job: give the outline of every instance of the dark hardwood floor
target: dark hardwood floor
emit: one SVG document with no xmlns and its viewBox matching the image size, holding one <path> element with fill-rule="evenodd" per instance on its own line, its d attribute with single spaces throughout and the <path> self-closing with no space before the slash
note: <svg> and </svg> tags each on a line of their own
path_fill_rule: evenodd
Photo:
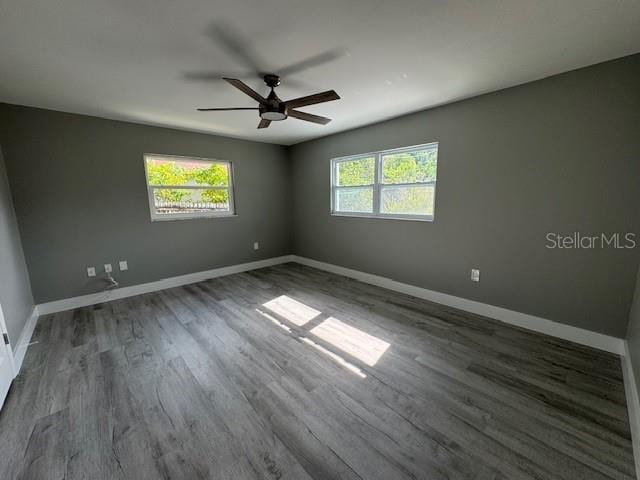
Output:
<svg viewBox="0 0 640 480">
<path fill-rule="evenodd" d="M 286 479 L 293 480 L 316 479 L 634 479 L 633 459 L 620 360 L 615 356 L 295 264 L 287 264 L 40 318 L 20 376 L 15 381 L 0 417 L 0 479 Z"/>
</svg>

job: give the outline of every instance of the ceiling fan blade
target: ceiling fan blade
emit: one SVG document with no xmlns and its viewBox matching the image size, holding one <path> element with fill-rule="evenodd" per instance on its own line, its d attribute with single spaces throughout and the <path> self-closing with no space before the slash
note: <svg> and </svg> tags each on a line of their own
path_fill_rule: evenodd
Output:
<svg viewBox="0 0 640 480">
<path fill-rule="evenodd" d="M 212 82 L 223 81 L 224 77 L 229 77 L 230 73 L 228 72 L 202 71 L 183 72 L 182 77 L 188 81 L 199 82 Z M 290 78 L 287 78 L 285 82 L 288 87 L 307 90 L 315 88 L 315 87 L 306 82 Z M 250 72 L 238 73 L 240 72 L 236 72 L 231 75 L 237 78 L 251 79 L 253 77 L 258 78 L 258 76 Z"/>
<path fill-rule="evenodd" d="M 211 25 L 207 30 L 208 36 L 213 40 L 215 44 L 221 46 L 233 58 L 238 59 L 248 67 L 254 75 L 262 77 L 266 71 L 264 67 L 264 63 L 255 52 L 249 43 L 241 38 L 235 31 L 223 22 L 218 22 Z"/>
<path fill-rule="evenodd" d="M 288 110 L 296 108 L 340 99 L 339 95 L 333 90 L 329 90 L 331 91 L 327 91 L 315 94 L 286 101 L 285 103 Z"/>
<path fill-rule="evenodd" d="M 276 70 L 281 77 L 288 76 L 308 69 L 326 63 L 333 61 L 343 56 L 345 53 L 345 49 L 333 49 L 301 61 Z"/>
<path fill-rule="evenodd" d="M 226 81 L 247 95 L 248 95 L 260 103 L 265 103 L 266 99 L 259 94 L 254 90 L 239 79 L 223 78 Z"/>
<path fill-rule="evenodd" d="M 239 107 L 237 108 L 199 108 L 196 110 L 201 111 L 225 111 L 244 110 L 258 110 L 258 108 L 256 107 Z"/>
<path fill-rule="evenodd" d="M 194 81 L 222 81 L 224 77 L 227 77 L 231 74 L 228 72 L 204 71 L 191 71 L 183 74 L 183 78 Z M 236 77 L 247 77 L 253 74 L 241 73 L 235 72 L 237 73 L 232 74 Z"/>
<path fill-rule="evenodd" d="M 262 119 L 261 120 L 259 123 L 257 128 L 259 129 L 268 128 L 271 123 L 271 121 L 270 120 Z"/>
<path fill-rule="evenodd" d="M 302 120 L 314 123 L 325 125 L 332 121 L 330 118 L 320 116 L 298 111 L 294 110 L 289 110 L 287 113 L 288 116 L 296 118 Z"/>
</svg>

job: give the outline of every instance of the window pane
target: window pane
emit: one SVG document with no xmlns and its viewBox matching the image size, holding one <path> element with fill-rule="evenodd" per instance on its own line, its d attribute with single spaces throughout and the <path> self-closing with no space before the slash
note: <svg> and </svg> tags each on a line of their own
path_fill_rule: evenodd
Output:
<svg viewBox="0 0 640 480">
<path fill-rule="evenodd" d="M 336 190 L 336 199 L 335 209 L 339 212 L 354 212 L 369 213 L 373 212 L 373 188 L 340 188 Z"/>
<path fill-rule="evenodd" d="M 382 187 L 381 192 L 381 212 L 387 214 L 426 215 L 433 215 L 434 211 L 434 197 L 435 187 L 431 185 L 418 185 L 414 186 L 390 186 Z"/>
<path fill-rule="evenodd" d="M 167 214 L 194 213 L 206 213 L 229 212 L 229 191 L 226 189 L 153 189 L 155 212 L 160 215 Z"/>
<path fill-rule="evenodd" d="M 174 186 L 197 186 L 201 185 L 210 186 L 229 186 L 229 173 L 228 164 L 198 161 L 180 160 L 174 160 L 161 157 L 146 157 L 149 184 L 161 186 L 163 185 Z"/>
<path fill-rule="evenodd" d="M 373 156 L 359 159 L 339 162 L 336 165 L 336 186 L 347 186 L 370 185 L 374 183 L 375 159 Z"/>
<path fill-rule="evenodd" d="M 382 163 L 383 183 L 388 184 L 430 182 L 436 180 L 437 157 L 437 149 L 431 148 L 427 149 L 384 155 L 382 158 Z"/>
</svg>

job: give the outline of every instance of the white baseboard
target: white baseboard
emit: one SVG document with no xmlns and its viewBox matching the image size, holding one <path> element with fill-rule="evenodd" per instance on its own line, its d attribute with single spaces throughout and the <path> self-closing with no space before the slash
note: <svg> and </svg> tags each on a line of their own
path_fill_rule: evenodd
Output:
<svg viewBox="0 0 640 480">
<path fill-rule="evenodd" d="M 559 338 L 620 355 L 624 355 L 624 340 L 618 338 L 563 324 L 539 317 L 435 291 L 403 283 L 384 277 L 319 261 L 304 257 L 293 255 L 292 261 L 309 266 L 359 280 L 363 282 L 406 294 L 466 311 L 491 318 L 520 327 Z"/>
<path fill-rule="evenodd" d="M 628 346 L 628 342 L 625 339 L 624 344 L 625 353 L 621 360 L 624 380 L 626 400 L 631 433 L 636 473 L 636 478 L 640 478 L 640 402 L 631 359 Z"/>
<path fill-rule="evenodd" d="M 352 278 L 371 284 L 470 312 L 524 328 L 624 356 L 624 340 L 523 313 L 399 282 L 388 278 L 335 265 L 295 255 L 286 255 L 278 257 L 204 271 L 168 278 L 153 282 L 125 287 L 103 292 L 43 303 L 37 306 L 37 315 L 43 315 L 78 308 L 108 301 L 166 289 L 228 275 L 284 263 L 291 261 Z"/>
<path fill-rule="evenodd" d="M 38 309 L 35 305 L 32 312 L 23 328 L 14 350 L 13 354 L 14 376 L 17 376 L 19 373 L 36 325 L 38 318 Z"/>
<path fill-rule="evenodd" d="M 291 255 L 283 256 L 241 264 L 224 267 L 172 277 L 152 282 L 119 288 L 107 291 L 43 303 L 37 306 L 38 315 L 44 315 L 92 305 L 112 300 L 124 298 L 198 282 L 214 278 L 285 263 L 293 260 Z"/>
</svg>

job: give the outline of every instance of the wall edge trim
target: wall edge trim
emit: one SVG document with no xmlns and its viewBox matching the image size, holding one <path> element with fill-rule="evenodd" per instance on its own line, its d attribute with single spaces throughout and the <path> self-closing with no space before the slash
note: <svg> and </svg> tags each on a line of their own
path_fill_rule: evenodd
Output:
<svg viewBox="0 0 640 480">
<path fill-rule="evenodd" d="M 223 267 L 177 276 L 169 277 L 156 281 L 118 288 L 113 290 L 41 303 L 37 305 L 38 315 L 45 315 L 124 298 L 194 283 L 214 278 L 285 263 L 292 261 L 290 254 L 266 259 Z"/>
<path fill-rule="evenodd" d="M 615 354 L 624 355 L 624 340 L 619 338 L 564 324 L 540 317 L 440 292 L 404 283 L 385 277 L 328 263 L 297 255 L 293 255 L 294 262 L 352 278 L 370 284 L 434 302 L 500 321 L 509 324 Z"/>
<path fill-rule="evenodd" d="M 114 290 L 64 299 L 38 304 L 36 308 L 38 315 L 45 315 L 156 291 L 202 281 L 209 279 L 290 262 L 294 262 L 331 272 L 395 291 L 487 317 L 512 325 L 620 355 L 625 355 L 625 345 L 623 339 L 564 324 L 532 315 L 404 283 L 385 277 L 356 270 L 296 255 L 286 255 L 267 259 L 224 267 L 167 278 L 152 282 L 119 288 Z M 18 343 L 19 347 L 24 343 Z"/>
</svg>

